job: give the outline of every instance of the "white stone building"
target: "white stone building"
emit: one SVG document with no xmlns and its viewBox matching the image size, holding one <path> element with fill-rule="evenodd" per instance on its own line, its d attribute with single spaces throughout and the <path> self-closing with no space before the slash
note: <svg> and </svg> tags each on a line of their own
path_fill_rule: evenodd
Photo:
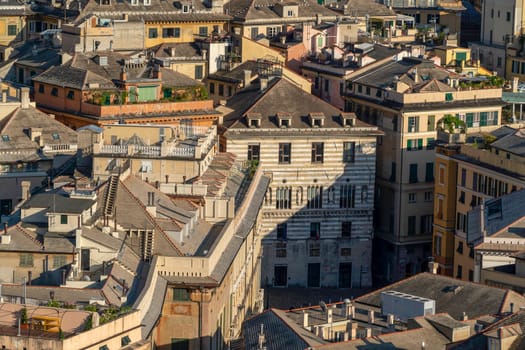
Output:
<svg viewBox="0 0 525 350">
<path fill-rule="evenodd" d="M 263 78 L 259 85 L 254 84 L 237 95 L 228 102 L 230 113 L 225 116 L 225 127 L 223 147 L 242 158 L 260 164 L 262 168 L 272 179 L 263 208 L 262 230 L 263 234 L 263 253 L 262 284 L 267 286 L 350 287 L 370 286 L 372 281 L 370 268 L 373 230 L 372 221 L 376 139 L 381 133 L 378 128 L 355 119 L 354 113 L 345 113 L 287 81 L 280 79 L 268 82 Z"/>
</svg>

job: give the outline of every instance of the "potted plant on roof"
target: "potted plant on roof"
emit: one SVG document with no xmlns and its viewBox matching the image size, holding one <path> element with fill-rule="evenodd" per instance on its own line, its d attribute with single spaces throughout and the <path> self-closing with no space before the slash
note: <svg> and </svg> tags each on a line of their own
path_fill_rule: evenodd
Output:
<svg viewBox="0 0 525 350">
<path fill-rule="evenodd" d="M 29 321 L 27 312 L 27 308 L 23 307 L 20 311 L 20 318 L 21 328 L 24 329 L 28 329 L 29 327 Z"/>
<path fill-rule="evenodd" d="M 438 135 L 438 139 L 444 142 L 449 143 L 464 143 L 466 134 L 466 127 L 465 122 L 460 119 L 456 116 L 447 114 L 439 121 L 437 127 Z"/>
</svg>

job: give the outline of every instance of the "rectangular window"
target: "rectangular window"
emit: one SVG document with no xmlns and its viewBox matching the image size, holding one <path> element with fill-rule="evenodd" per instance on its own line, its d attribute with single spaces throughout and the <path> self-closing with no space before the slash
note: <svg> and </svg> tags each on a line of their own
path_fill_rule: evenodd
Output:
<svg viewBox="0 0 525 350">
<path fill-rule="evenodd" d="M 198 65 L 196 66 L 195 67 L 195 79 L 200 80 L 203 78 L 203 67 L 202 65 Z"/>
<path fill-rule="evenodd" d="M 391 174 L 389 180 L 389 181 L 394 182 L 396 181 L 396 173 L 397 169 L 396 164 L 397 163 L 393 162 L 391 164 Z"/>
<path fill-rule="evenodd" d="M 408 216 L 407 225 L 408 223 L 408 235 L 411 236 L 416 234 L 416 216 Z"/>
<path fill-rule="evenodd" d="M 416 203 L 416 193 L 414 192 L 412 192 L 408 194 L 408 202 L 411 203 Z"/>
<path fill-rule="evenodd" d="M 435 131 L 435 116 L 433 115 L 429 115 L 427 121 L 427 131 Z"/>
<path fill-rule="evenodd" d="M 64 255 L 57 255 L 53 256 L 53 268 L 56 269 L 66 265 L 67 261 L 67 257 Z"/>
<path fill-rule="evenodd" d="M 321 186 L 309 186 L 307 189 L 307 208 L 312 209 L 318 209 L 322 208 L 322 201 L 323 187 Z"/>
<path fill-rule="evenodd" d="M 60 215 L 60 224 L 65 225 L 69 224 L 68 223 L 68 216 L 66 215 Z"/>
<path fill-rule="evenodd" d="M 51 95 L 57 97 L 58 95 L 58 89 L 55 87 L 53 87 L 51 93 Z"/>
<path fill-rule="evenodd" d="M 148 33 L 148 38 L 158 38 L 158 29 L 156 28 L 149 28 Z"/>
<path fill-rule="evenodd" d="M 341 224 L 341 237 L 346 239 L 350 239 L 351 238 L 352 228 L 352 222 L 350 221 L 343 221 Z"/>
<path fill-rule="evenodd" d="M 461 171 L 461 176 L 460 185 L 463 187 L 467 186 L 466 185 L 466 180 L 467 172 L 465 168 L 462 168 Z"/>
<path fill-rule="evenodd" d="M 469 269 L 469 277 L 468 277 L 470 282 L 473 282 L 474 276 L 474 271 Z"/>
<path fill-rule="evenodd" d="M 291 162 L 291 143 L 280 143 L 279 146 L 278 160 L 280 164 L 290 164 Z"/>
<path fill-rule="evenodd" d="M 346 257 L 351 256 L 351 248 L 342 248 L 341 247 L 340 254 L 342 257 Z"/>
<path fill-rule="evenodd" d="M 426 149 L 429 150 L 433 150 L 435 147 L 435 139 L 433 138 L 427 138 L 427 142 Z"/>
<path fill-rule="evenodd" d="M 272 38 L 278 34 L 280 29 L 280 27 L 267 27 L 267 36 L 268 38 Z"/>
<path fill-rule="evenodd" d="M 172 301 L 189 301 L 190 299 L 190 295 L 187 289 L 173 288 L 172 289 L 173 294 Z"/>
<path fill-rule="evenodd" d="M 320 142 L 314 142 L 313 144 L 312 142 L 311 157 L 311 162 L 314 163 L 323 163 L 324 157 L 324 143 Z"/>
<path fill-rule="evenodd" d="M 287 246 L 286 242 L 276 242 L 276 248 L 275 253 L 276 257 L 281 258 L 285 258 L 287 255 Z"/>
<path fill-rule="evenodd" d="M 451 93 L 446 93 L 445 96 L 445 100 L 448 101 L 452 101 L 453 99 L 453 94 Z"/>
<path fill-rule="evenodd" d="M 171 350 L 189 350 L 189 340 L 187 339 L 175 338 L 171 338 Z"/>
<path fill-rule="evenodd" d="M 318 241 L 311 241 L 308 243 L 309 247 L 309 256 L 312 257 L 319 257 L 320 255 L 320 242 Z"/>
<path fill-rule="evenodd" d="M 224 86 L 223 84 L 219 84 L 218 93 L 220 96 L 224 96 Z"/>
<path fill-rule="evenodd" d="M 17 25 L 8 25 L 8 36 L 13 36 L 17 35 Z"/>
<path fill-rule="evenodd" d="M 462 277 L 462 265 L 458 265 L 457 267 L 457 271 L 456 278 L 461 279 Z"/>
<path fill-rule="evenodd" d="M 276 209 L 291 209 L 291 188 L 286 187 L 276 188 Z"/>
<path fill-rule="evenodd" d="M 343 147 L 343 161 L 352 163 L 355 162 L 355 142 L 344 142 Z"/>
<path fill-rule="evenodd" d="M 33 254 L 24 253 L 20 253 L 19 258 L 19 267 L 33 267 Z"/>
<path fill-rule="evenodd" d="M 321 227 L 321 226 L 320 222 L 311 222 L 310 225 L 310 239 L 312 239 L 316 240 L 320 239 Z"/>
<path fill-rule="evenodd" d="M 506 15 L 506 19 L 509 23 L 511 20 L 511 12 L 507 12 Z"/>
<path fill-rule="evenodd" d="M 131 344 L 131 340 L 130 337 L 126 335 L 127 336 L 122 337 L 121 340 L 121 346 L 123 347 L 129 344 L 130 342 Z"/>
<path fill-rule="evenodd" d="M 434 255 L 439 256 L 441 256 L 441 251 L 442 237 L 439 235 L 435 235 L 434 238 Z"/>
<path fill-rule="evenodd" d="M 277 239 L 280 240 L 286 240 L 287 236 L 287 223 L 282 223 L 277 225 Z"/>
<path fill-rule="evenodd" d="M 439 170 L 439 183 L 440 185 L 444 185 L 445 183 L 445 166 L 444 166 L 441 164 L 440 163 Z"/>
<path fill-rule="evenodd" d="M 43 84 L 39 84 L 38 91 L 40 93 L 45 93 L 45 88 Z"/>
<path fill-rule="evenodd" d="M 414 116 L 416 117 L 408 117 L 408 132 L 411 133 L 415 132 L 419 132 L 419 117 L 418 117 Z"/>
<path fill-rule="evenodd" d="M 172 28 L 163 28 L 162 30 L 162 34 L 163 38 L 179 38 L 180 36 L 180 28 L 176 27 Z"/>
<path fill-rule="evenodd" d="M 260 144 L 251 144 L 253 145 L 248 145 L 248 151 L 247 158 L 249 161 L 258 160 L 260 159 Z"/>
<path fill-rule="evenodd" d="M 431 234 L 433 229 L 433 215 L 425 215 L 421 216 L 421 222 L 420 233 L 423 234 Z"/>
<path fill-rule="evenodd" d="M 464 204 L 465 203 L 465 199 L 466 195 L 464 191 L 460 191 L 459 199 L 458 200 L 459 202 Z"/>
<path fill-rule="evenodd" d="M 410 164 L 409 177 L 409 182 L 412 183 L 417 183 L 418 181 L 418 164 Z"/>
<path fill-rule="evenodd" d="M 73 100 L 74 98 L 74 92 L 73 90 L 69 90 L 67 95 L 67 99 Z"/>
<path fill-rule="evenodd" d="M 457 250 L 456 250 L 459 254 L 463 254 L 463 242 L 461 241 L 459 241 L 458 244 Z"/>
<path fill-rule="evenodd" d="M 199 36 L 203 37 L 207 37 L 208 35 L 208 27 L 204 26 L 200 26 L 202 27 L 199 27 Z"/>
<path fill-rule="evenodd" d="M 344 184 L 343 183 L 340 187 L 339 199 L 340 203 L 339 207 L 342 208 L 354 208 L 355 204 L 355 185 L 352 185 L 348 183 Z"/>
<path fill-rule="evenodd" d="M 426 164 L 425 181 L 428 182 L 433 182 L 434 180 L 434 163 L 432 162 L 427 162 Z"/>
<path fill-rule="evenodd" d="M 274 267 L 274 286 L 286 286 L 287 284 L 288 277 L 287 276 L 287 266 L 285 265 L 277 265 L 275 266 Z"/>
<path fill-rule="evenodd" d="M 366 95 L 370 95 L 371 94 L 371 90 L 369 86 L 367 86 L 365 91 Z"/>
</svg>

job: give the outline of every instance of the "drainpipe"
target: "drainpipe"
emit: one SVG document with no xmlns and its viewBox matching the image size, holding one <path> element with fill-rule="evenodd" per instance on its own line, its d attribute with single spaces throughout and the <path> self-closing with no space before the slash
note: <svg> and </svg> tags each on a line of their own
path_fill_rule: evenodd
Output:
<svg viewBox="0 0 525 350">
<path fill-rule="evenodd" d="M 199 286 L 200 296 L 200 300 L 198 303 L 199 320 L 198 327 L 199 345 L 199 349 L 203 349 L 202 329 L 202 308 L 203 296 L 204 288 L 203 286 Z"/>
</svg>

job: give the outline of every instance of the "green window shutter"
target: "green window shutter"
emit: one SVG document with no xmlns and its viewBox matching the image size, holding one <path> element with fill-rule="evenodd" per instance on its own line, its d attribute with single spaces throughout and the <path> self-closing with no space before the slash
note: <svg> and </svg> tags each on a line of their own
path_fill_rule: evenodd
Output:
<svg viewBox="0 0 525 350">
<path fill-rule="evenodd" d="M 480 115 L 480 126 L 485 126 L 487 125 L 487 121 L 488 117 L 487 119 L 488 112 L 481 112 Z"/>
<path fill-rule="evenodd" d="M 419 139 L 417 140 L 418 144 L 418 150 L 422 150 L 423 146 L 423 139 Z"/>
<path fill-rule="evenodd" d="M 494 125 L 498 125 L 498 121 L 499 115 L 498 111 L 494 111 L 496 112 L 492 112 L 494 113 L 493 124 Z"/>
<path fill-rule="evenodd" d="M 453 94 L 451 93 L 446 93 L 445 97 L 446 101 L 452 101 L 453 99 Z"/>
<path fill-rule="evenodd" d="M 459 61 L 465 61 L 467 56 L 466 52 L 457 52 L 456 55 L 456 60 Z"/>
<path fill-rule="evenodd" d="M 473 125 L 474 114 L 472 113 L 466 113 L 466 126 L 468 127 L 472 127 Z"/>
<path fill-rule="evenodd" d="M 407 140 L 407 150 L 411 150 L 412 148 L 412 140 Z"/>
</svg>

